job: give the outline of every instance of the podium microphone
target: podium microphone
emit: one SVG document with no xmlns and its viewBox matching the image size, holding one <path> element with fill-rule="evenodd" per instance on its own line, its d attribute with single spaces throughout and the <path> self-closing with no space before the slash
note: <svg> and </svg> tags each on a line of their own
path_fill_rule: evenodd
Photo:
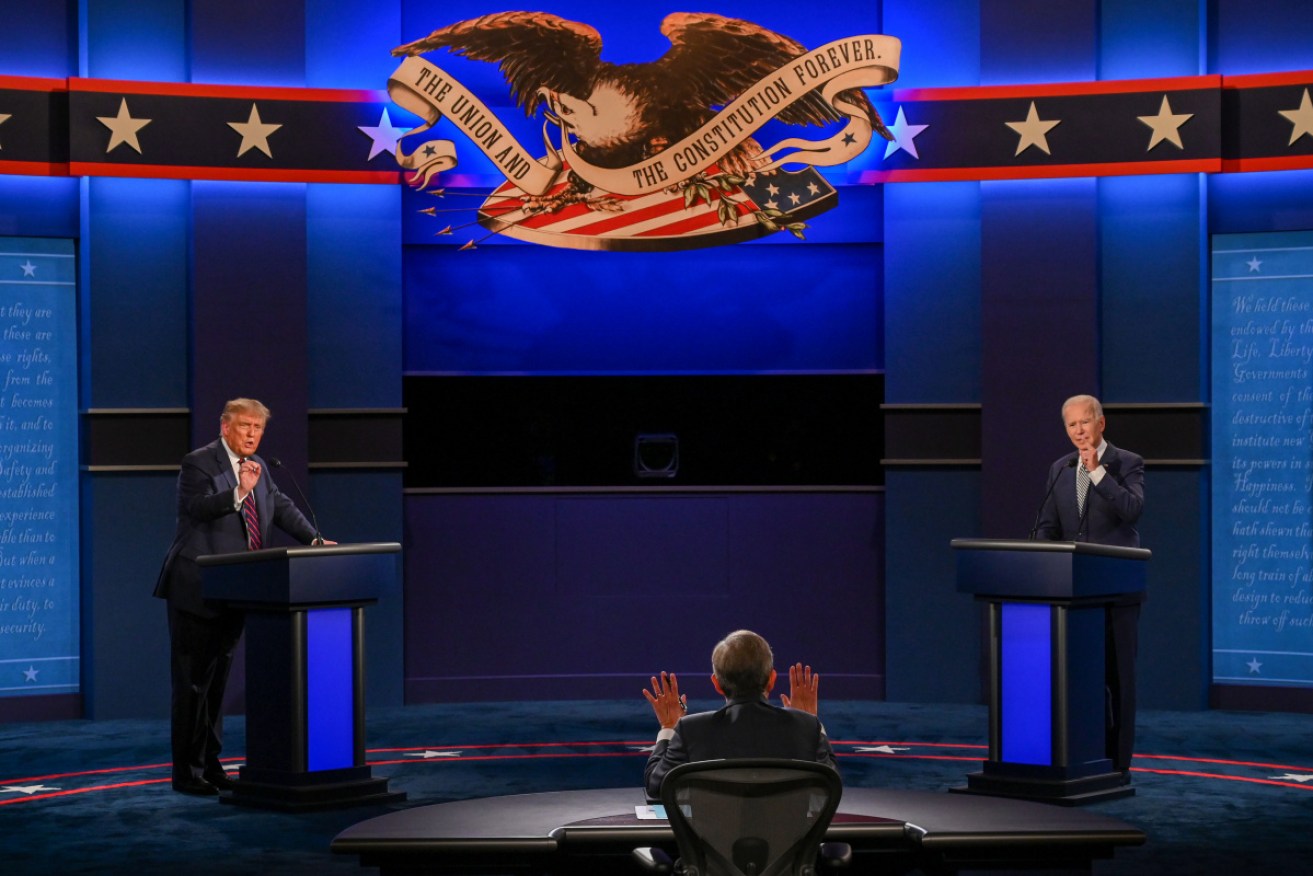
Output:
<svg viewBox="0 0 1313 876">
<path fill-rule="evenodd" d="M 1055 476 L 1039 506 L 1032 528 L 1029 534 L 1029 540 L 1035 539 L 1043 509 L 1048 500 L 1053 493 L 1059 477 Z M 1067 468 L 1074 468 L 1079 460 L 1079 456 L 1069 461 L 1064 467 Z"/>
<path fill-rule="evenodd" d="M 311 517 L 311 521 L 315 531 L 315 536 L 312 544 L 322 544 L 324 541 L 318 525 L 316 516 L 312 506 L 301 489 L 296 479 L 289 470 L 288 475 L 298 494 L 302 499 Z M 269 457 L 268 461 L 272 467 L 280 469 L 284 467 L 281 459 L 274 457 Z"/>
</svg>

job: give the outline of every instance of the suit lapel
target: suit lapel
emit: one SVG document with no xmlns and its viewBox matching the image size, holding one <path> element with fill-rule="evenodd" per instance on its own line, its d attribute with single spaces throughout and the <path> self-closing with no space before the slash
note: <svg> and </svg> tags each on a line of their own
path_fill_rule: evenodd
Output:
<svg viewBox="0 0 1313 876">
<path fill-rule="evenodd" d="M 230 491 L 236 489 L 237 482 L 230 459 L 221 437 L 214 445 L 215 458 L 220 480 Z"/>
</svg>

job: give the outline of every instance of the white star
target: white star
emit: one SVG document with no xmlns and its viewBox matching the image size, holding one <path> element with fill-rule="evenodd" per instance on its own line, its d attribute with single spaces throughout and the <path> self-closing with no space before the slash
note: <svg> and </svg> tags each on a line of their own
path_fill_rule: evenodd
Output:
<svg viewBox="0 0 1313 876">
<path fill-rule="evenodd" d="M 789 199 L 793 205 L 797 205 L 801 200 L 800 195 L 795 192 L 788 195 Z"/>
<path fill-rule="evenodd" d="M 1262 665 L 1262 663 L 1255 658 L 1252 658 L 1247 665 L 1251 674 L 1255 674 L 1259 673 Z"/>
<path fill-rule="evenodd" d="M 1291 122 L 1293 126 L 1288 145 L 1292 145 L 1301 137 L 1305 135 L 1313 136 L 1313 103 L 1310 99 L 1309 89 L 1305 87 L 1299 108 L 1294 110 L 1282 110 L 1278 113 Z"/>
<path fill-rule="evenodd" d="M 768 184 L 767 190 L 769 195 L 773 196 L 778 195 L 780 191 L 779 188 L 773 184 Z"/>
<path fill-rule="evenodd" d="M 406 753 L 402 756 L 427 759 L 443 757 L 458 757 L 462 752 L 461 750 L 447 751 L 443 751 L 425 750 L 424 752 L 414 753 Z"/>
<path fill-rule="evenodd" d="M 233 129 L 242 135 L 242 140 L 237 154 L 238 158 L 254 147 L 270 158 L 273 158 L 268 142 L 269 136 L 283 126 L 279 124 L 267 124 L 262 122 L 256 104 L 253 103 L 248 119 L 245 123 L 232 122 L 226 123 Z"/>
<path fill-rule="evenodd" d="M 1247 263 L 1250 272 L 1256 272 L 1260 271 L 1262 261 L 1255 256 L 1250 259 Z"/>
<path fill-rule="evenodd" d="M 1273 777 L 1277 780 L 1286 780 L 1300 783 L 1313 782 L 1313 774 L 1292 774 L 1289 773 Z"/>
<path fill-rule="evenodd" d="M 913 139 L 930 125 L 907 125 L 903 108 L 900 105 L 893 124 L 888 129 L 895 138 L 886 143 L 884 157 L 887 158 L 900 149 L 907 152 L 914 158 L 920 159 Z"/>
<path fill-rule="evenodd" d="M 151 119 L 138 119 L 131 116 L 126 104 L 126 98 L 121 98 L 121 103 L 116 117 L 96 117 L 100 122 L 110 129 L 111 135 L 106 151 L 107 154 L 122 144 L 126 144 L 142 155 L 142 150 L 137 137 L 138 132 L 152 121 Z"/>
<path fill-rule="evenodd" d="M 23 670 L 25 682 L 35 682 L 40 671 L 30 665 L 27 670 Z"/>
<path fill-rule="evenodd" d="M 907 751 L 911 748 L 895 748 L 888 745 L 882 745 L 873 747 L 858 747 L 854 750 L 859 753 L 866 752 L 875 752 L 893 754 L 899 751 Z"/>
<path fill-rule="evenodd" d="M 818 186 L 813 182 L 808 184 L 807 189 L 810 194 L 814 196 L 819 194 L 820 190 Z"/>
<path fill-rule="evenodd" d="M 31 263 L 30 259 L 18 267 L 22 269 L 24 277 L 34 277 L 37 266 Z"/>
<path fill-rule="evenodd" d="M 10 785 L 0 786 L 0 793 L 21 793 L 29 796 L 37 792 L 44 791 L 57 791 L 61 788 L 41 785 L 30 785 L 26 786 Z"/>
<path fill-rule="evenodd" d="M 368 159 L 372 160 L 375 156 L 385 151 L 396 154 L 397 143 L 400 137 L 412 130 L 411 128 L 398 128 L 393 126 L 386 107 L 383 107 L 378 126 L 358 126 L 358 129 L 372 140 Z"/>
<path fill-rule="evenodd" d="M 768 199 L 763 205 L 768 209 L 775 210 L 779 208 L 778 202 L 773 199 Z"/>
<path fill-rule="evenodd" d="M 1137 116 L 1140 121 L 1152 129 L 1152 134 L 1146 151 L 1150 151 L 1161 142 L 1166 141 L 1170 142 L 1178 148 L 1183 149 L 1183 145 L 1179 129 L 1185 122 L 1192 118 L 1194 114 L 1173 114 L 1170 106 L 1168 97 L 1164 95 L 1157 115 L 1151 116 Z"/>
<path fill-rule="evenodd" d="M 1005 124 L 1020 135 L 1019 141 L 1015 154 L 1019 156 L 1023 151 L 1031 146 L 1035 146 L 1047 154 L 1051 154 L 1046 135 L 1051 129 L 1059 124 L 1061 120 L 1041 120 L 1038 115 L 1036 106 L 1033 100 L 1030 105 L 1026 119 L 1020 122 L 1006 122 Z"/>
</svg>

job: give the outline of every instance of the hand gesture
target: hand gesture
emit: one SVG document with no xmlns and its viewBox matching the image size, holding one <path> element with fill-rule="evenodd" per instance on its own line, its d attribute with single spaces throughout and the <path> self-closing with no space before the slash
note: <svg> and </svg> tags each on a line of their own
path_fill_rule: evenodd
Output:
<svg viewBox="0 0 1313 876">
<path fill-rule="evenodd" d="M 644 689 L 643 694 L 652 706 L 660 725 L 664 729 L 673 728 L 678 721 L 687 710 L 686 696 L 680 696 L 676 675 L 662 671 L 659 679 L 655 676 L 651 678 L 651 690 Z"/>
<path fill-rule="evenodd" d="M 784 707 L 796 709 L 816 716 L 818 709 L 818 694 L 819 674 L 814 674 L 811 667 L 798 663 L 789 667 L 790 694 L 781 694 L 781 700 Z"/>
<path fill-rule="evenodd" d="M 239 489 L 243 497 L 254 489 L 260 478 L 262 471 L 261 466 L 252 459 L 248 458 L 239 463 Z"/>
</svg>

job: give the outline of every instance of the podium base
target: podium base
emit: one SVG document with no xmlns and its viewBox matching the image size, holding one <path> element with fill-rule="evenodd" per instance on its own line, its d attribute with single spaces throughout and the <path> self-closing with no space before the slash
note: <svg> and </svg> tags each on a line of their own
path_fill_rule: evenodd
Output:
<svg viewBox="0 0 1313 876">
<path fill-rule="evenodd" d="M 327 771 L 323 773 L 284 773 L 280 771 L 260 770 L 252 771 L 244 767 L 232 791 L 221 795 L 219 799 L 222 803 L 283 811 L 305 811 L 400 802 L 406 799 L 406 793 L 388 791 L 388 779 L 370 776 L 368 767 Z"/>
<path fill-rule="evenodd" d="M 1119 771 L 1071 779 L 1042 779 L 1029 776 L 1010 776 L 994 772 L 988 774 L 980 772 L 967 774 L 967 786 L 951 788 L 949 792 L 1004 797 L 1073 806 L 1134 796 L 1136 791 Z"/>
</svg>

